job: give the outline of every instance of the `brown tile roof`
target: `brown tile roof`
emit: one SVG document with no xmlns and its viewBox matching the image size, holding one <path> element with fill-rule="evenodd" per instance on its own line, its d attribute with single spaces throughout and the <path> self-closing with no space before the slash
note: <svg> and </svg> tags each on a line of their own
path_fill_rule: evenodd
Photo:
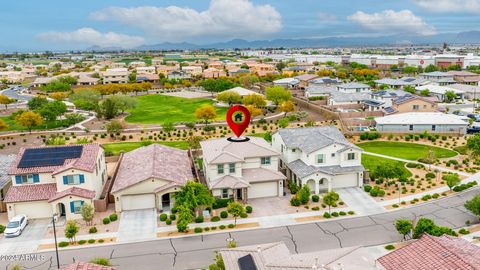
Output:
<svg viewBox="0 0 480 270">
<path fill-rule="evenodd" d="M 445 235 L 440 237 L 431 236 L 425 233 L 421 238 L 401 248 L 379 258 L 378 260 L 383 267 L 387 270 L 412 270 L 416 269 L 431 270 L 446 270 L 457 269 L 476 270 L 480 269 L 480 247 L 476 246 L 461 238 L 453 237 Z"/>
<path fill-rule="evenodd" d="M 66 196 L 75 196 L 83 198 L 92 199 L 95 195 L 95 191 L 93 191 L 77 187 L 73 187 L 60 192 L 57 192 L 54 196 L 49 199 L 49 203 L 50 202 L 57 200 Z"/>
<path fill-rule="evenodd" d="M 26 185 L 12 186 L 9 188 L 5 197 L 4 202 L 8 203 L 19 202 L 37 201 L 44 200 L 48 200 L 53 197 L 56 193 L 56 183 L 50 183 L 48 184 L 36 184 Z"/>
<path fill-rule="evenodd" d="M 78 262 L 59 268 L 62 270 L 115 270 L 115 268 L 113 267 L 98 265 L 98 264 L 79 262 Z"/>
<path fill-rule="evenodd" d="M 19 168 L 18 166 L 26 149 L 26 148 L 21 148 L 18 155 L 16 160 L 12 166 L 9 172 L 10 175 L 22 174 L 39 173 L 49 173 L 56 174 L 69 169 L 78 169 L 83 171 L 92 172 L 95 170 L 97 157 L 100 148 L 99 144 L 85 144 L 83 146 L 82 153 L 80 158 L 74 159 L 66 159 L 63 165 L 57 166 L 32 167 L 24 168 Z M 36 147 L 32 148 L 28 148 L 29 149 L 47 148 L 45 147 Z"/>
<path fill-rule="evenodd" d="M 243 178 L 234 176 L 232 175 L 226 175 L 222 177 L 206 183 L 208 184 L 210 189 L 230 188 L 233 189 L 241 188 L 245 188 L 250 186 Z"/>
<path fill-rule="evenodd" d="M 151 145 L 139 148 L 125 154 L 120 162 L 119 169 L 111 192 L 117 192 L 131 186 L 152 178 L 165 180 L 173 182 L 180 186 L 184 185 L 187 181 L 194 178 L 192 171 L 191 162 L 187 151 L 165 146 L 158 144 L 151 144 Z"/>
<path fill-rule="evenodd" d="M 286 179 L 286 176 L 279 172 L 271 170 L 264 168 L 252 168 L 248 169 L 243 169 L 242 172 L 242 177 L 249 183 L 259 182 L 263 182 Z"/>
</svg>

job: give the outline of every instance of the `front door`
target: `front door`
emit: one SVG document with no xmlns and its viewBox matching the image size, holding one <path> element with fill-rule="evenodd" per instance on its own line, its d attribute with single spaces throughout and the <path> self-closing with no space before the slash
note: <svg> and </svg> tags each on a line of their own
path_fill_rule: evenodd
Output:
<svg viewBox="0 0 480 270">
<path fill-rule="evenodd" d="M 162 209 L 167 210 L 165 209 L 170 209 L 170 193 L 168 193 L 163 195 L 162 196 Z"/>
<path fill-rule="evenodd" d="M 60 216 L 64 216 L 66 215 L 65 206 L 63 203 L 60 203 Z"/>
<path fill-rule="evenodd" d="M 237 194 L 237 200 L 243 200 L 242 196 L 243 192 L 242 191 L 244 190 L 240 189 L 238 189 L 236 190 Z"/>
</svg>

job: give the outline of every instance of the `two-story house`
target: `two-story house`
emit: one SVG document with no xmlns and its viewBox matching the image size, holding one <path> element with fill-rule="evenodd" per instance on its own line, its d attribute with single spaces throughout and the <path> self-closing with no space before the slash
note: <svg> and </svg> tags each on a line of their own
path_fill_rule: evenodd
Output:
<svg viewBox="0 0 480 270">
<path fill-rule="evenodd" d="M 345 93 L 370 93 L 371 89 L 372 88 L 368 85 L 361 83 L 353 82 L 349 82 L 351 83 L 340 84 L 342 85 L 337 85 L 337 91 Z"/>
<path fill-rule="evenodd" d="M 128 82 L 128 79 L 129 73 L 127 68 L 110 68 L 108 69 L 102 73 L 103 80 L 103 84 L 109 84 L 116 83 L 123 84 Z"/>
<path fill-rule="evenodd" d="M 378 111 L 388 107 L 392 106 L 394 100 L 401 97 L 408 95 L 412 95 L 411 94 L 402 90 L 395 90 L 390 89 L 386 90 L 382 90 L 374 92 L 371 93 L 369 99 L 363 101 L 364 108 L 368 111 Z"/>
<path fill-rule="evenodd" d="M 200 142 L 203 155 L 203 168 L 207 185 L 215 197 L 220 198 L 231 198 L 244 201 L 255 198 L 283 196 L 283 188 L 286 177 L 278 171 L 278 164 L 280 153 L 272 148 L 264 139 L 250 136 L 248 141 L 238 142 L 233 142 L 223 138 L 204 141 Z"/>
<path fill-rule="evenodd" d="M 56 213 L 69 219 L 81 219 L 80 208 L 85 202 L 94 205 L 94 200 L 100 198 L 107 176 L 104 150 L 97 144 L 86 144 L 84 145 L 56 146 L 52 147 L 22 148 L 9 171 L 12 181 L 12 185 L 8 190 L 4 201 L 7 205 L 8 217 L 12 217 L 19 214 L 25 214 L 29 218 L 47 218 Z"/>
<path fill-rule="evenodd" d="M 426 97 L 419 96 L 411 94 L 406 94 L 408 95 L 401 96 L 393 100 L 392 101 L 392 106 L 384 107 L 383 110 L 386 115 L 395 113 L 418 112 L 434 112 L 438 111 L 438 106 L 436 102 L 435 103 L 436 98 Z"/>
<path fill-rule="evenodd" d="M 336 127 L 332 126 L 326 126 L 324 127 L 314 127 L 304 128 L 282 129 L 273 134 L 272 139 L 273 148 L 281 153 L 280 168 L 286 169 L 287 179 L 294 182 L 298 185 L 308 185 L 312 193 L 318 194 L 322 191 L 331 191 L 331 189 L 361 186 L 363 185 L 363 176 L 364 168 L 361 164 L 361 157 L 363 150 L 348 141 Z"/>
</svg>

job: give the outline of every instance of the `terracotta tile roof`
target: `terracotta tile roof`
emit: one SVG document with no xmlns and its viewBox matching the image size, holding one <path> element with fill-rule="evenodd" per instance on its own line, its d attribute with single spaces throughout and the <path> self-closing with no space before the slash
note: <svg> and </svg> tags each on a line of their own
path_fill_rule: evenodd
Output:
<svg viewBox="0 0 480 270">
<path fill-rule="evenodd" d="M 60 268 L 62 270 L 115 270 L 115 268 L 107 266 L 97 265 L 99 264 L 87 263 L 81 262 L 77 262 Z"/>
<path fill-rule="evenodd" d="M 83 198 L 92 199 L 95 195 L 95 191 L 93 191 L 77 187 L 73 187 L 60 192 L 57 192 L 54 196 L 49 199 L 49 203 L 50 202 L 57 200 L 66 196 L 75 196 Z"/>
<path fill-rule="evenodd" d="M 11 186 L 8 190 L 4 200 L 4 202 L 8 203 L 19 202 L 38 201 L 43 200 L 48 200 L 53 197 L 56 193 L 56 183 L 50 183 L 48 184 L 37 184 L 27 185 Z"/>
<path fill-rule="evenodd" d="M 421 238 L 401 248 L 379 258 L 378 261 L 386 270 L 412 270 L 416 269 L 431 270 L 446 270 L 457 269 L 476 270 L 480 269 L 480 247 L 476 246 L 461 238 L 453 237 L 445 235 L 440 237 L 436 237 L 424 234 Z"/>
<path fill-rule="evenodd" d="M 74 159 L 66 159 L 63 165 L 57 166 L 30 167 L 26 168 L 19 168 L 18 166 L 26 149 L 27 148 L 21 148 L 18 155 L 16 160 L 12 166 L 9 172 L 10 175 L 22 174 L 39 173 L 49 173 L 56 174 L 69 169 L 78 169 L 83 171 L 92 172 L 95 170 L 98 152 L 99 152 L 100 148 L 99 144 L 85 144 L 83 146 L 82 153 L 80 158 Z M 47 147 L 36 147 L 27 149 L 32 149 L 45 148 Z"/>
<path fill-rule="evenodd" d="M 125 154 L 120 162 L 119 169 L 111 192 L 116 192 L 149 179 L 154 178 L 170 181 L 182 186 L 189 180 L 194 178 L 192 171 L 191 162 L 187 151 L 165 146 L 158 144 L 151 144 L 151 145 L 139 148 Z"/>
</svg>

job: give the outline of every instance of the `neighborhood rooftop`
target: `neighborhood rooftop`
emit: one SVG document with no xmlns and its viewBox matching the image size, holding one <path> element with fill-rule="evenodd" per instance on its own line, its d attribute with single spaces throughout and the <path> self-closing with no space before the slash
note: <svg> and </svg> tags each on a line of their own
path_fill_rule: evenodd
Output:
<svg viewBox="0 0 480 270">
<path fill-rule="evenodd" d="M 4 187 L 11 179 L 8 173 L 9 170 L 16 158 L 16 156 L 14 155 L 6 155 L 0 154 L 0 189 Z"/>
<path fill-rule="evenodd" d="M 380 125 L 383 124 L 397 124 L 401 125 L 410 124 L 420 124 L 431 125 L 448 124 L 467 125 L 468 123 L 464 121 L 461 117 L 451 114 L 446 114 L 438 112 L 411 112 L 407 113 L 395 114 L 377 118 L 375 118 L 376 123 Z"/>
</svg>

